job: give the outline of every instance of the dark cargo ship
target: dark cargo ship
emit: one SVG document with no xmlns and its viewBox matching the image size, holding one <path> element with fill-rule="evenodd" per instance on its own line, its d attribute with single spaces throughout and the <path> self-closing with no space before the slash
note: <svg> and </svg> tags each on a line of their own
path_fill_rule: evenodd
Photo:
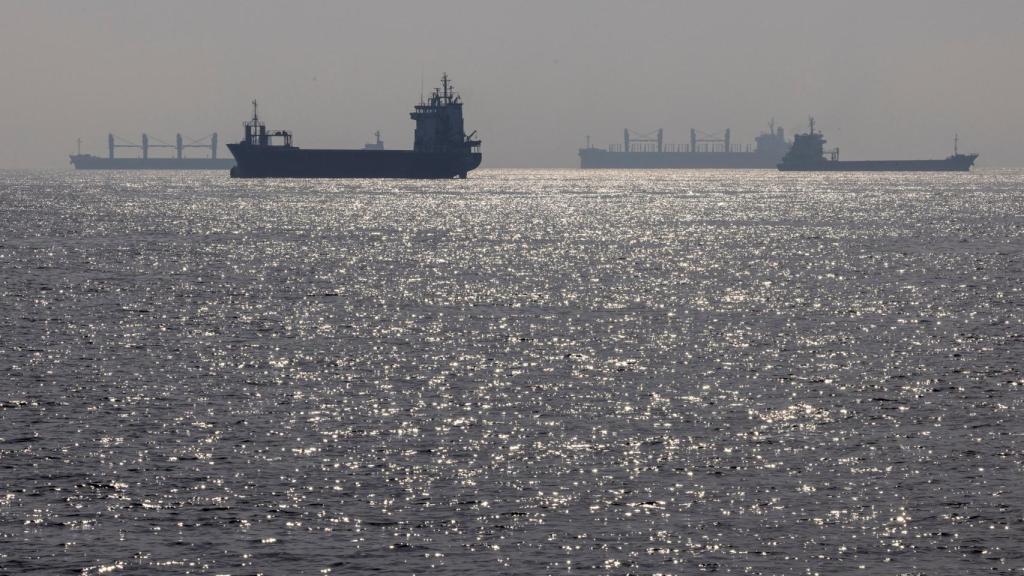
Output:
<svg viewBox="0 0 1024 576">
<path fill-rule="evenodd" d="M 464 133 L 462 102 L 452 87 L 448 77 L 444 74 L 441 87 L 435 90 L 428 100 L 417 105 L 410 116 L 416 123 L 413 150 L 385 150 L 381 141 L 361 149 L 303 149 L 292 145 L 292 134 L 287 131 L 269 132 L 259 118 L 254 104 L 253 119 L 244 125 L 245 135 L 241 142 L 227 145 L 237 162 L 231 173 L 234 178 L 464 178 L 481 163 L 480 141 Z"/>
<path fill-rule="evenodd" d="M 77 170 L 227 170 L 235 165 L 234 159 L 217 158 L 218 135 L 214 132 L 210 137 L 187 142 L 179 133 L 174 144 L 168 144 L 154 138 L 155 143 L 151 143 L 148 134 L 142 134 L 141 144 L 137 144 L 118 138 L 112 134 L 108 134 L 108 157 L 101 157 L 79 152 L 69 157 L 71 162 Z M 209 158 L 190 158 L 185 156 L 185 151 L 192 148 L 209 149 Z M 141 150 L 141 157 L 115 157 L 115 151 L 119 148 L 128 148 Z M 155 157 L 150 154 L 151 149 L 174 149 L 176 153 L 174 157 Z"/>
<path fill-rule="evenodd" d="M 780 171 L 969 171 L 979 154 L 960 154 L 958 150 L 958 136 L 954 140 L 954 154 L 944 159 L 938 160 L 884 160 L 862 161 L 840 161 L 838 148 L 828 152 L 828 158 L 824 146 L 826 141 L 820 132 L 815 132 L 815 123 L 812 117 L 808 133 L 795 135 L 794 144 L 778 166 Z"/>
<path fill-rule="evenodd" d="M 720 134 L 707 134 L 691 129 L 689 146 L 665 144 L 663 140 L 663 130 L 639 135 L 625 129 L 621 147 L 613 145 L 605 149 L 588 146 L 579 150 L 581 169 L 675 169 L 698 168 L 743 169 L 770 169 L 776 167 L 789 148 L 782 128 L 775 128 L 773 121 L 768 132 L 755 137 L 755 148 L 743 149 L 734 145 L 729 128 Z"/>
</svg>

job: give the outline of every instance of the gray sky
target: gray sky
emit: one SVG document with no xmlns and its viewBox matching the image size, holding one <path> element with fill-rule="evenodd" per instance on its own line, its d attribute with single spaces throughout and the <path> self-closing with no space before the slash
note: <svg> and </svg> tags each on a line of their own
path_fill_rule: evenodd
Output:
<svg viewBox="0 0 1024 576">
<path fill-rule="evenodd" d="M 64 167 L 80 136 L 85 151 L 104 155 L 107 132 L 138 141 L 142 131 L 171 142 L 178 131 L 193 138 L 217 130 L 223 141 L 237 140 L 255 97 L 270 128 L 292 130 L 299 147 L 361 147 L 380 128 L 388 148 L 411 148 L 413 123 L 407 115 L 419 97 L 422 73 L 428 90 L 446 70 L 465 99 L 467 127 L 483 137 L 484 166 L 577 166 L 576 151 L 588 133 L 597 145 L 620 142 L 623 127 L 644 131 L 664 127 L 667 142 L 686 142 L 690 126 L 709 132 L 731 127 L 734 142 L 747 143 L 773 118 L 791 132 L 813 114 L 832 145 L 841 147 L 844 158 L 942 157 L 950 153 L 953 132 L 960 132 L 962 148 L 982 153 L 979 165 L 1024 167 L 1024 1 L 862 0 L 683 1 L 521 0 L 503 2 L 480 0 L 384 1 L 289 0 L 149 1 L 0 0 L 0 168 Z"/>
</svg>

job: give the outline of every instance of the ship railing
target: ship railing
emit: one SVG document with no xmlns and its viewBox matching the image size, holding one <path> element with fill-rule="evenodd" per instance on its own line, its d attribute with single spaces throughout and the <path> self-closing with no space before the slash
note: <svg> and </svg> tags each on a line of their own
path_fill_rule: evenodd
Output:
<svg viewBox="0 0 1024 576">
<path fill-rule="evenodd" d="M 291 132 L 282 130 L 269 132 L 249 134 L 246 143 L 253 146 L 270 146 L 291 147 L 293 138 Z"/>
</svg>

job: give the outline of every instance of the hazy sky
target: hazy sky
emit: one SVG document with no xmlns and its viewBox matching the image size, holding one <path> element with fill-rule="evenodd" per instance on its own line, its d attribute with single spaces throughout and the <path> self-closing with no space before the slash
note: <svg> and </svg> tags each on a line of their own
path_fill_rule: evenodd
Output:
<svg viewBox="0 0 1024 576">
<path fill-rule="evenodd" d="M 953 132 L 960 132 L 962 148 L 982 153 L 979 165 L 1024 167 L 1024 0 L 882 0 L 616 1 L 587 0 L 273 1 L 0 0 L 0 168 L 64 167 L 80 136 L 85 151 L 104 155 L 107 132 L 138 141 L 142 131 L 171 142 L 178 131 L 192 138 L 217 130 L 223 141 L 237 140 L 255 97 L 271 129 L 292 129 L 297 146 L 361 147 L 380 128 L 388 148 L 411 148 L 413 123 L 407 115 L 419 97 L 422 74 L 429 90 L 447 70 L 466 102 L 466 125 L 483 139 L 484 166 L 577 166 L 576 150 L 589 134 L 595 144 L 619 143 L 624 126 L 643 131 L 664 127 L 667 142 L 686 142 L 690 126 L 709 132 L 732 128 L 734 142 L 746 144 L 774 118 L 789 131 L 804 127 L 810 114 L 845 158 L 942 157 L 951 152 Z"/>
</svg>

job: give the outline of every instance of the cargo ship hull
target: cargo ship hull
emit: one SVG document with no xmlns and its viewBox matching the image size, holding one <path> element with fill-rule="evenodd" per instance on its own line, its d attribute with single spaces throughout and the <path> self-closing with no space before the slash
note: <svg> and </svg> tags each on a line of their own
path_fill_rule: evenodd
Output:
<svg viewBox="0 0 1024 576">
<path fill-rule="evenodd" d="M 778 165 L 778 169 L 782 171 L 852 171 L 863 172 L 868 171 L 883 172 L 888 171 L 895 172 L 924 171 L 939 172 L 969 171 L 978 155 L 957 155 L 941 160 L 913 160 L 903 161 L 899 160 L 887 161 L 834 161 L 826 160 L 819 162 L 800 163 L 796 162 L 788 163 L 784 162 Z"/>
<path fill-rule="evenodd" d="M 259 117 L 257 105 L 254 100 L 252 120 L 244 123 L 244 136 L 241 141 L 227 146 L 237 162 L 230 176 L 240 178 L 394 178 L 427 179 L 464 178 L 481 164 L 480 141 L 464 131 L 463 104 L 445 73 L 440 88 L 435 89 L 432 95 L 415 106 L 410 116 L 416 123 L 413 150 L 385 150 L 378 131 L 376 142 L 361 149 L 305 149 L 294 146 L 291 132 L 284 130 L 269 131 Z"/>
<path fill-rule="evenodd" d="M 180 158 L 107 158 L 86 154 L 70 155 L 70 160 L 76 169 L 81 170 L 227 170 L 233 167 L 235 163 L 234 159 Z"/>
<path fill-rule="evenodd" d="M 235 143 L 227 145 L 237 162 L 231 172 L 232 176 L 242 178 L 412 178 L 435 179 L 462 177 L 480 165 L 482 158 L 481 153 L 436 153 L 407 150 L 321 149 L 303 149 L 298 147 L 270 146 L 256 146 L 243 143 Z"/>
<path fill-rule="evenodd" d="M 796 134 L 793 145 L 778 165 L 779 171 L 810 171 L 819 172 L 823 171 L 834 172 L 841 171 L 864 172 L 940 172 L 969 171 L 979 154 L 960 154 L 958 148 L 959 136 L 954 137 L 954 154 L 944 159 L 924 160 L 891 160 L 845 161 L 839 160 L 839 148 L 826 152 L 824 145 L 826 141 L 821 132 L 815 130 L 815 122 L 811 117 L 808 132 L 803 134 Z"/>
<path fill-rule="evenodd" d="M 579 150 L 581 168 L 586 169 L 774 169 L 789 149 L 782 127 L 776 128 L 773 121 L 769 125 L 769 131 L 755 137 L 755 147 L 743 149 L 733 144 L 730 128 L 719 134 L 708 134 L 694 129 L 690 129 L 690 142 L 688 146 L 665 144 L 663 128 L 643 135 L 624 128 L 622 146 L 612 145 L 606 148 L 592 147 L 587 136 L 587 146 Z"/>
<path fill-rule="evenodd" d="M 579 151 L 582 169 L 774 169 L 782 159 L 782 154 L 770 155 L 751 152 L 624 152 L 612 151 L 596 148 L 584 148 Z"/>
</svg>

